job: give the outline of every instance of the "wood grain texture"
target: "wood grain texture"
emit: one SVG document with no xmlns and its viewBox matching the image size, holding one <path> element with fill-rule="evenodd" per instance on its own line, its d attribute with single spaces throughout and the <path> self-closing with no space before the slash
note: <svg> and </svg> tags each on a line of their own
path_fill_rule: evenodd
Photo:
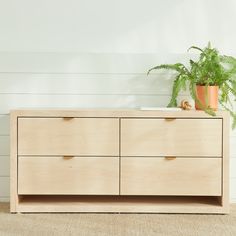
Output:
<svg viewBox="0 0 236 236">
<path fill-rule="evenodd" d="M 139 158 L 135 157 L 131 158 L 121 157 L 121 195 L 181 195 L 216 196 L 221 196 L 221 179 L 221 158 L 177 158 L 173 160 L 168 160 L 165 158 Z"/>
<path fill-rule="evenodd" d="M 119 134 L 118 119 L 98 118 L 100 119 L 88 118 L 75 118 L 71 119 L 57 118 L 19 118 L 18 123 L 18 155 L 77 155 L 114 156 L 119 156 Z"/>
<path fill-rule="evenodd" d="M 124 196 L 126 197 L 118 196 L 61 196 L 24 196 L 19 205 L 19 211 L 22 212 L 107 212 L 140 213 L 140 212 L 147 213 L 203 213 L 212 214 L 216 213 L 225 214 L 216 197 L 172 197 L 164 196 L 166 197 L 138 196 L 139 197 L 131 196 Z"/>
<path fill-rule="evenodd" d="M 74 157 L 67 160 L 62 157 L 47 157 L 19 157 L 18 176 L 18 194 L 46 194 L 50 195 L 55 194 L 80 194 L 84 195 L 88 194 L 95 195 L 93 194 L 111 195 L 115 195 L 119 194 L 119 157 Z"/>
<path fill-rule="evenodd" d="M 11 117 L 18 118 L 18 128 L 19 148 L 18 167 L 20 203 L 17 196 L 16 207 L 11 211 L 24 212 L 38 211 L 40 204 L 45 208 L 38 212 L 52 211 L 59 212 L 74 206 L 80 212 L 93 212 L 95 207 L 98 212 L 109 212 L 113 211 L 134 212 L 129 208 L 132 206 L 141 212 L 149 212 L 150 208 L 146 205 L 148 201 L 136 200 L 131 204 L 125 200 L 115 202 L 111 199 L 109 203 L 97 208 L 101 200 L 95 198 L 84 205 L 84 201 L 68 201 L 61 197 L 66 194 L 101 195 L 169 195 L 174 197 L 168 200 L 154 201 L 154 212 L 165 212 L 172 207 L 167 205 L 174 203 L 173 212 L 180 212 L 184 202 L 175 201 L 174 195 L 197 196 L 219 196 L 213 201 L 202 202 L 200 199 L 192 202 L 192 198 L 186 198 L 186 202 L 190 202 L 190 208 L 183 209 L 182 213 L 228 213 L 227 186 L 223 186 L 227 180 L 228 163 L 223 161 L 228 150 L 227 144 L 222 154 L 222 141 L 224 136 L 228 134 L 228 129 L 221 130 L 227 123 L 228 114 L 224 112 L 217 112 L 217 116 L 213 117 L 207 115 L 203 112 L 189 111 L 172 112 L 152 111 L 144 111 L 135 109 L 119 110 L 111 109 L 57 110 L 18 110 L 12 111 Z M 141 135 L 138 143 L 138 149 L 146 141 L 145 137 L 154 137 L 150 142 L 156 139 L 156 134 L 165 135 L 166 131 L 170 132 L 162 146 L 166 146 L 169 143 L 174 143 L 179 145 L 179 141 L 193 143 L 186 156 L 184 146 L 173 149 L 176 154 L 168 153 L 168 147 L 164 151 L 164 156 L 172 156 L 177 157 L 169 160 L 155 156 L 149 157 L 124 157 L 123 146 L 124 139 L 133 134 L 132 125 L 135 131 L 141 127 Z M 31 194 L 55 195 L 60 195 L 56 203 L 51 204 L 52 197 L 46 202 L 29 198 L 25 199 L 24 195 L 33 195 Z M 202 136 L 207 140 L 210 151 L 202 146 L 201 140 Z M 163 123 L 155 123 L 163 120 L 165 130 L 158 132 L 157 127 L 162 127 Z M 116 167 L 109 167 L 106 161 L 111 161 Z M 100 167 L 94 160 L 104 160 Z M 101 157 L 106 149 L 110 150 L 105 157 Z M 102 184 L 97 184 L 92 188 L 94 182 L 101 180 Z M 116 150 L 114 155 L 108 155 L 111 150 Z M 81 150 L 89 151 L 83 156 L 83 152 L 76 153 Z M 114 144 L 113 148 L 107 145 L 110 141 Z M 123 121 L 133 121 L 124 126 Z M 141 126 L 137 121 L 146 121 Z M 133 139 L 130 145 L 137 146 Z M 190 133 L 195 135 L 187 137 L 183 137 Z M 79 145 L 85 140 L 86 146 Z M 200 207 L 195 212 L 192 207 Z M 136 181 L 137 175 L 142 181 Z M 84 157 L 72 157 L 72 156 L 80 155 Z M 78 179 L 84 180 L 82 185 Z M 168 128 L 167 123 L 171 127 L 173 123 L 172 129 Z M 180 158 L 181 150 L 184 155 Z M 103 188 L 97 190 L 98 185 Z M 189 142 L 190 138 L 197 137 Z M 117 175 L 113 174 L 116 168 Z M 81 134 L 79 140 L 77 134 Z M 127 160 L 131 162 L 125 165 Z M 145 136 L 144 131 L 149 135 Z M 222 168 L 222 163 L 226 166 Z M 76 181 L 72 181 L 74 176 Z M 162 209 L 158 207 L 164 205 Z M 62 153 L 57 154 L 58 150 Z M 69 152 L 74 148 L 73 152 Z"/>
<path fill-rule="evenodd" d="M 189 119 L 194 118 L 215 119 L 219 119 L 223 118 L 227 116 L 227 112 L 220 110 L 216 112 L 216 116 L 211 116 L 202 111 L 191 110 L 187 111 L 182 110 L 180 111 L 166 111 L 146 110 L 142 110 L 138 108 L 117 108 L 119 109 L 111 108 L 86 108 L 76 109 L 66 108 L 62 109 L 52 108 L 46 108 L 42 109 L 38 108 L 24 109 L 15 109 L 11 110 L 11 113 L 15 113 L 18 117 L 22 116 L 43 117 L 43 116 L 50 117 L 98 117 L 121 118 L 187 118 Z"/>
<path fill-rule="evenodd" d="M 221 198 L 223 209 L 224 207 L 225 212 L 229 212 L 229 193 L 230 195 L 229 188 L 229 146 L 229 136 L 230 122 L 230 118 L 228 112 L 223 120 L 222 128 L 223 126 L 223 136 L 222 145 L 223 149 L 222 152 L 223 156 L 222 163 L 222 200 Z"/>
<path fill-rule="evenodd" d="M 170 121 L 165 119 L 122 119 L 121 124 L 121 155 L 126 156 L 209 156 L 222 157 L 222 119 L 193 119 L 189 119 L 178 119 Z"/>
</svg>

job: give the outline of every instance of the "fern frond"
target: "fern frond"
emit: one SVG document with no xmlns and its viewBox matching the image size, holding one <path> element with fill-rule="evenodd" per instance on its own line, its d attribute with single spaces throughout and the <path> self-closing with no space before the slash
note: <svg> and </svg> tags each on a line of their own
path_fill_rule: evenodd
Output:
<svg viewBox="0 0 236 236">
<path fill-rule="evenodd" d="M 235 129 L 236 127 L 236 113 L 232 112 L 234 111 L 230 109 L 221 101 L 219 101 L 221 105 L 225 110 L 229 112 L 232 118 L 232 122 L 233 120 L 232 125 L 232 129 Z"/>
<path fill-rule="evenodd" d="M 148 69 L 147 75 L 149 75 L 152 70 L 157 70 L 162 69 L 171 70 L 181 73 L 183 70 L 184 65 L 180 63 L 175 63 L 177 64 L 162 64 L 158 66 L 156 66 L 154 67 L 149 70 Z"/>
<path fill-rule="evenodd" d="M 170 102 L 169 101 L 168 107 L 177 107 L 177 98 L 182 86 L 180 76 L 177 76 L 173 83 L 172 94 Z"/>
<path fill-rule="evenodd" d="M 234 57 L 230 56 L 229 56 L 224 55 L 220 56 L 220 61 L 223 63 L 227 63 L 231 64 L 236 65 L 236 59 Z"/>
<path fill-rule="evenodd" d="M 189 47 L 187 51 L 189 52 L 191 49 L 195 49 L 201 51 L 203 53 L 205 52 L 200 48 L 196 46 L 191 46 L 190 49 Z"/>
</svg>

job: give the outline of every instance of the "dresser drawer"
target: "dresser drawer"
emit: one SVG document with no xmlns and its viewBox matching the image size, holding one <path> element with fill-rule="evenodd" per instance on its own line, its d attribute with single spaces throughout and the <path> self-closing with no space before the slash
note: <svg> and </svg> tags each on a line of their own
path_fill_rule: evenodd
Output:
<svg viewBox="0 0 236 236">
<path fill-rule="evenodd" d="M 112 118 L 18 118 L 18 155 L 83 155 L 106 156 L 119 156 L 119 123 L 118 119 Z"/>
<path fill-rule="evenodd" d="M 94 194 L 115 195 L 119 194 L 119 157 L 74 157 L 70 159 L 65 159 L 62 157 L 19 157 L 18 165 L 18 194 Z"/>
<path fill-rule="evenodd" d="M 222 157 L 222 119 L 216 119 L 163 119 L 122 119 L 121 124 L 121 155 L 126 156 L 209 156 Z"/>
<path fill-rule="evenodd" d="M 144 158 L 140 157 L 123 157 L 121 160 L 121 194 L 124 195 L 195 195 L 202 196 L 206 195 L 211 196 L 221 196 L 221 158 L 178 158 L 169 160 L 165 158 L 156 158 L 148 157 Z"/>
</svg>

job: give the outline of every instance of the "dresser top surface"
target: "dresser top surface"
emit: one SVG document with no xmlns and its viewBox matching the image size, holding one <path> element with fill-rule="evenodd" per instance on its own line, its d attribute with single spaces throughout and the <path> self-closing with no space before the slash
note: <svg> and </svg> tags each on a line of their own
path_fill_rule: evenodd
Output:
<svg viewBox="0 0 236 236">
<path fill-rule="evenodd" d="M 115 117 L 113 118 L 120 117 L 162 117 L 197 118 L 222 118 L 230 116 L 227 111 L 217 111 L 215 116 L 211 116 L 202 111 L 191 110 L 187 111 L 183 110 L 176 111 L 170 110 L 171 111 L 165 110 L 152 110 L 130 109 L 99 109 L 94 109 L 23 109 L 11 110 L 10 112 L 12 116 L 23 116 L 56 117 Z"/>
</svg>

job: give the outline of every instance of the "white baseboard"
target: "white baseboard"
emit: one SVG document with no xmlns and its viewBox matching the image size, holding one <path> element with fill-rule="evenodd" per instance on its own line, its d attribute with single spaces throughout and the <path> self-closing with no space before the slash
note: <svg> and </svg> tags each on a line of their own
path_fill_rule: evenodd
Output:
<svg viewBox="0 0 236 236">
<path fill-rule="evenodd" d="M 236 203 L 236 198 L 232 198 L 231 200 L 230 198 L 230 203 Z"/>
<path fill-rule="evenodd" d="M 8 197 L 0 197 L 0 202 L 9 202 L 10 200 L 10 198 Z"/>
</svg>

